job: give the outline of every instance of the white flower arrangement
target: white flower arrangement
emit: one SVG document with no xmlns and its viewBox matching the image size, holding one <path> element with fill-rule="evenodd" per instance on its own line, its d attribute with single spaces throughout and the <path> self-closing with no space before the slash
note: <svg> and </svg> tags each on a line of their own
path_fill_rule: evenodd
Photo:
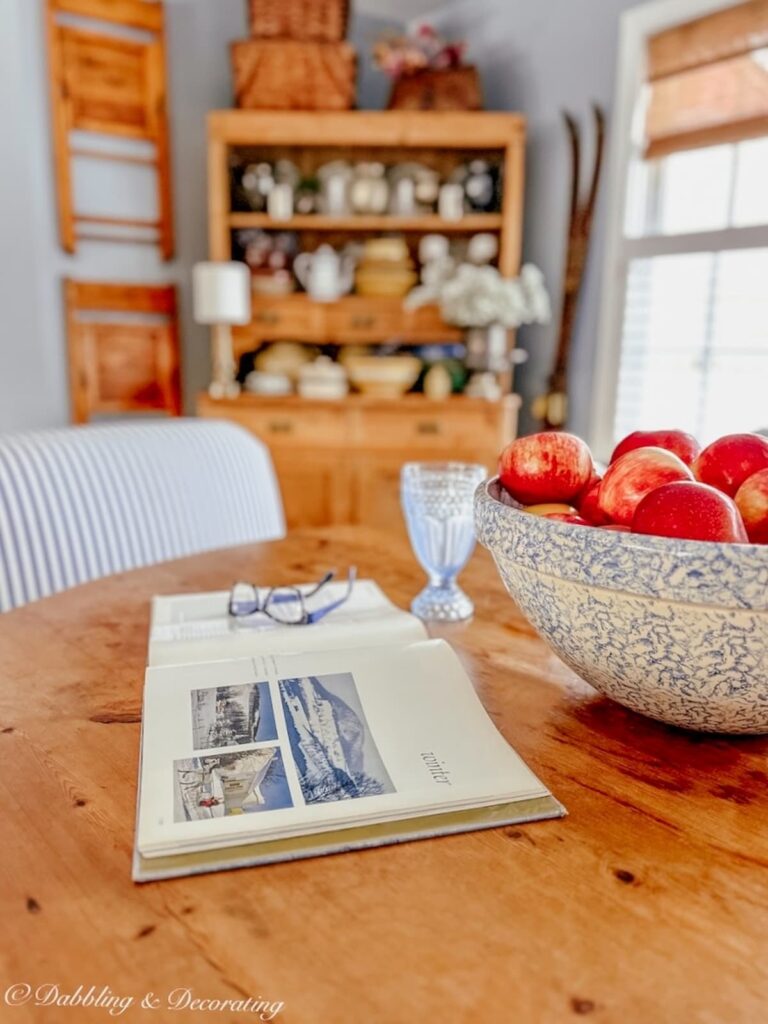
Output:
<svg viewBox="0 0 768 1024">
<path fill-rule="evenodd" d="M 445 322 L 464 328 L 482 328 L 497 324 L 512 329 L 525 324 L 549 322 L 551 315 L 550 301 L 541 271 L 532 264 L 524 265 L 518 278 L 512 279 L 504 278 L 495 267 L 462 263 L 455 267 L 442 266 L 443 273 L 426 274 L 423 284 L 413 289 L 406 299 L 406 306 L 412 309 L 430 303 L 437 303 Z"/>
</svg>

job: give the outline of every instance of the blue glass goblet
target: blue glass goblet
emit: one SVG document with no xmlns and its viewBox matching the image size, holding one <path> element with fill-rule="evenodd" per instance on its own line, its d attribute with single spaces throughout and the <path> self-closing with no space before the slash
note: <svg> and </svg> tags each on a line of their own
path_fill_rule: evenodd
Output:
<svg viewBox="0 0 768 1024">
<path fill-rule="evenodd" d="M 418 560 L 428 576 L 429 584 L 412 602 L 411 609 L 419 618 L 429 621 L 459 621 L 471 617 L 474 609 L 471 601 L 458 585 L 455 579 L 467 562 L 474 548 L 473 499 L 476 488 L 488 475 L 482 465 L 453 462 L 417 463 L 406 463 L 401 470 L 401 500 L 411 543 Z"/>
</svg>

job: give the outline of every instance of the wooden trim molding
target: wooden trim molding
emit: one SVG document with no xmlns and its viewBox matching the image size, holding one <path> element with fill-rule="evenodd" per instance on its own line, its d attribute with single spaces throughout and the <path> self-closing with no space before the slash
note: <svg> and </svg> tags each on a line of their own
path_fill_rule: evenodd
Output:
<svg viewBox="0 0 768 1024">
<path fill-rule="evenodd" d="M 521 114 L 496 112 L 400 111 L 317 112 L 286 111 L 275 112 L 226 109 L 209 112 L 208 118 L 209 138 L 228 145 L 248 145 L 257 140 L 260 145 L 320 145 L 364 147 L 437 147 L 475 149 L 504 148 L 514 139 L 524 142 L 526 120 Z"/>
</svg>

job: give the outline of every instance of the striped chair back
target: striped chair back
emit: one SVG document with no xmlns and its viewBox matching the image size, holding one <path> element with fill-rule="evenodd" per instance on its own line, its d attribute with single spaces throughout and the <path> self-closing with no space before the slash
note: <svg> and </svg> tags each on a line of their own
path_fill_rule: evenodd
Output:
<svg viewBox="0 0 768 1024">
<path fill-rule="evenodd" d="M 238 427 L 226 422 L 185 419 L 170 421 L 75 427 L 0 437 L 0 612 L 99 577 L 215 548 L 278 538 L 285 535 L 282 502 L 269 453 L 263 444 Z"/>
</svg>

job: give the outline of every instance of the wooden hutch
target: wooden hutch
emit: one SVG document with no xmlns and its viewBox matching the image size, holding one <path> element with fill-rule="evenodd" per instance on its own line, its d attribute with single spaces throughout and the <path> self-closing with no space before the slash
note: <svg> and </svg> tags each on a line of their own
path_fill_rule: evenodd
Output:
<svg viewBox="0 0 768 1024">
<path fill-rule="evenodd" d="M 525 120 L 517 114 L 424 112 L 281 113 L 228 110 L 209 114 L 209 231 L 211 260 L 232 259 L 234 230 L 248 227 L 298 232 L 305 248 L 395 232 L 413 240 L 432 231 L 446 234 L 492 232 L 499 234 L 499 268 L 505 276 L 515 276 L 520 266 Z M 198 400 L 198 415 L 236 421 L 265 441 L 271 450 L 283 494 L 289 526 L 361 523 L 384 528 L 399 520 L 398 476 L 402 462 L 415 459 L 479 461 L 491 468 L 501 447 L 515 435 L 519 398 L 510 394 L 495 402 L 458 395 L 439 402 L 416 393 L 388 400 L 353 394 L 337 401 L 311 401 L 298 396 L 268 397 L 244 393 L 236 398 L 216 400 L 203 393 Z M 405 159 L 417 160 L 444 171 L 478 154 L 503 164 L 503 201 L 499 213 L 469 214 L 454 222 L 432 215 L 406 217 L 351 215 L 337 218 L 314 213 L 275 222 L 265 213 L 233 212 L 230 190 L 230 158 L 232 151 L 267 160 L 288 156 L 306 169 L 340 157 L 393 163 Z M 396 338 L 405 345 L 458 340 L 462 332 L 443 323 L 436 308 L 426 307 L 408 313 L 400 300 L 350 295 L 332 303 L 316 303 L 302 292 L 282 297 L 253 296 L 253 320 L 233 332 L 236 357 L 269 341 L 288 340 L 320 344 L 373 344 Z"/>
</svg>

